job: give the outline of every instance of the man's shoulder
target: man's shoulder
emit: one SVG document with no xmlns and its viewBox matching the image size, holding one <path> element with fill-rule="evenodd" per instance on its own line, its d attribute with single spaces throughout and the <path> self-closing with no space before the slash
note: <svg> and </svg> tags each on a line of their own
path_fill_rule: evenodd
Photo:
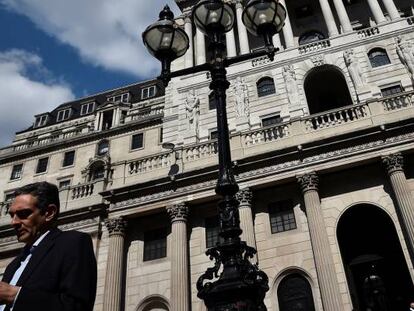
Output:
<svg viewBox="0 0 414 311">
<path fill-rule="evenodd" d="M 61 240 L 72 241 L 78 241 L 82 240 L 82 241 L 91 239 L 90 235 L 86 233 L 74 230 L 70 230 L 66 231 L 61 231 L 57 239 Z"/>
</svg>

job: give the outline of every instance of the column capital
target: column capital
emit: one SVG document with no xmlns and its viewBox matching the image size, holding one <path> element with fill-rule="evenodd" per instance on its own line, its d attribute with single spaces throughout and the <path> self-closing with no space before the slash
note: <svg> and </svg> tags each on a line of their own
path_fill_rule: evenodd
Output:
<svg viewBox="0 0 414 311">
<path fill-rule="evenodd" d="M 169 215 L 171 222 L 172 223 L 173 223 L 177 221 L 181 221 L 186 222 L 188 217 L 189 211 L 189 210 L 188 206 L 184 203 L 178 203 L 180 204 L 176 204 L 169 206 L 166 207 L 168 215 Z"/>
<path fill-rule="evenodd" d="M 302 192 L 304 193 L 308 191 L 313 190 L 318 191 L 319 179 L 316 173 L 317 172 L 311 172 L 301 175 L 297 176 L 297 181 L 299 182 Z"/>
<path fill-rule="evenodd" d="M 244 207 L 247 205 L 251 205 L 252 203 L 252 199 L 253 195 L 252 192 L 250 188 L 240 189 L 236 194 L 236 198 L 239 202 L 240 203 L 240 207 Z"/>
<path fill-rule="evenodd" d="M 382 161 L 385 166 L 387 170 L 388 174 L 390 174 L 397 171 L 403 171 L 403 167 L 404 161 L 403 157 L 401 153 L 394 153 L 396 154 L 392 154 L 385 156 L 382 157 Z"/>
<path fill-rule="evenodd" d="M 118 218 L 108 219 L 105 220 L 105 226 L 106 226 L 109 233 L 109 236 L 116 235 L 120 235 L 124 236 L 126 231 L 127 225 L 127 220 L 121 217 Z"/>
</svg>

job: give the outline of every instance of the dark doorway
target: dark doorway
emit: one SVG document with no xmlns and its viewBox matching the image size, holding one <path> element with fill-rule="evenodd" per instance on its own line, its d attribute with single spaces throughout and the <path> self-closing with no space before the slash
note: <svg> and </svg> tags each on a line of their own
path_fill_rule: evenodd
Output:
<svg viewBox="0 0 414 311">
<path fill-rule="evenodd" d="M 315 68 L 310 71 L 305 80 L 304 85 L 305 92 L 309 108 L 310 114 L 315 114 L 333 109 L 337 109 L 341 107 L 351 105 L 353 104 L 346 81 L 342 73 L 333 66 L 328 65 L 324 65 Z"/>
<path fill-rule="evenodd" d="M 306 278 L 298 273 L 293 273 L 283 278 L 283 280 L 281 281 L 277 291 L 279 306 L 279 311 L 313 311 L 315 310 L 311 288 Z"/>
<path fill-rule="evenodd" d="M 354 309 L 360 311 L 370 310 L 377 311 L 402 311 L 407 310 L 414 288 L 395 227 L 389 216 L 377 206 L 362 204 L 349 208 L 340 219 L 337 229 L 337 235 Z"/>
</svg>

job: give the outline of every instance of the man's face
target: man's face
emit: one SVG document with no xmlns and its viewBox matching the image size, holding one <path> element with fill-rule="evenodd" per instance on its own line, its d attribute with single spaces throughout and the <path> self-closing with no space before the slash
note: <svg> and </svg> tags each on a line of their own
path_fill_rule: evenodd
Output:
<svg viewBox="0 0 414 311">
<path fill-rule="evenodd" d="M 23 194 L 16 197 L 13 202 L 9 210 L 9 214 L 11 217 L 11 223 L 15 230 L 17 235 L 18 241 L 30 245 L 43 233 L 48 221 L 47 213 L 41 213 L 40 209 L 37 206 L 37 198 L 29 194 Z"/>
<path fill-rule="evenodd" d="M 410 307 L 414 309 L 414 302 L 412 302 L 411 304 L 410 302 Z"/>
</svg>

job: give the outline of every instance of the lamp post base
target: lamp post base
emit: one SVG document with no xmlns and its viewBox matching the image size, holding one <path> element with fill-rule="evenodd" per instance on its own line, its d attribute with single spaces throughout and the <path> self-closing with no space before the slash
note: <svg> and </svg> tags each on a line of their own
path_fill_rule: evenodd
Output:
<svg viewBox="0 0 414 311">
<path fill-rule="evenodd" d="M 206 253 L 210 258 L 215 260 L 215 266 L 208 269 L 199 279 L 197 283 L 198 297 L 204 301 L 208 311 L 267 311 L 266 307 L 263 302 L 265 295 L 268 290 L 268 278 L 264 272 L 260 271 L 257 265 L 252 264 L 249 260 L 257 251 L 240 241 L 236 243 L 221 244 L 216 247 L 209 249 Z M 221 276 L 217 276 L 222 266 Z M 216 277 L 216 280 L 211 282 L 205 280 L 211 280 Z"/>
</svg>

